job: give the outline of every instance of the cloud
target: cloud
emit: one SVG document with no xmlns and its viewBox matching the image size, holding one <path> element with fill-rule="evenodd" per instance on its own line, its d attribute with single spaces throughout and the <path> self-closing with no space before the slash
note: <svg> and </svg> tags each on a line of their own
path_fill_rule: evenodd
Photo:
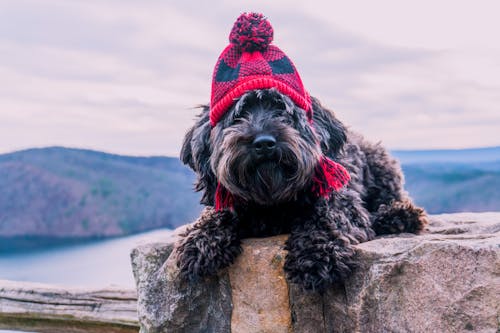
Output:
<svg viewBox="0 0 500 333">
<path fill-rule="evenodd" d="M 473 7 L 486 15 L 466 25 L 462 20 L 470 8 L 456 4 L 457 13 L 448 13 L 445 7 L 426 1 L 407 9 L 392 1 L 369 5 L 362 11 L 356 6 L 342 2 L 319 2 L 315 7 L 303 2 L 255 1 L 245 6 L 233 1 L 192 2 L 156 1 L 103 1 L 21 0 L 0 4 L 0 153 L 34 146 L 61 145 L 83 147 L 134 155 L 177 155 L 183 135 L 198 111 L 191 107 L 209 100 L 212 69 L 218 56 L 226 44 L 231 24 L 240 12 L 250 10 L 264 11 L 275 27 L 275 41 L 294 61 L 308 90 L 337 112 L 338 116 L 355 129 L 394 148 L 468 147 L 500 144 L 498 111 L 500 84 L 500 46 L 492 43 L 494 32 L 499 28 L 488 7 Z M 447 17 L 445 27 L 440 19 L 445 13 Z"/>
</svg>

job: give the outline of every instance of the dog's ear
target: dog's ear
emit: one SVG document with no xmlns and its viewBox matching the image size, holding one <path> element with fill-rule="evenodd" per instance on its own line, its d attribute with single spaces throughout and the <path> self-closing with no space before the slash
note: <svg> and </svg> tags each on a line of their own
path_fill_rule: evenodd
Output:
<svg viewBox="0 0 500 333">
<path fill-rule="evenodd" d="M 346 141 L 346 128 L 335 116 L 333 112 L 323 107 L 319 101 L 315 98 L 312 98 L 313 116 L 313 125 L 320 140 L 321 148 L 324 154 L 330 157 L 335 157 L 343 147 Z"/>
<path fill-rule="evenodd" d="M 198 119 L 193 127 L 189 129 L 184 138 L 183 144 L 181 149 L 180 158 L 183 163 L 187 165 L 196 172 L 198 178 L 195 187 L 195 191 L 203 191 L 201 203 L 207 205 L 214 205 L 214 198 L 216 187 L 216 179 L 211 169 L 210 162 L 211 149 L 210 140 L 210 135 L 211 127 L 209 119 L 209 106 L 203 106 L 203 110 Z"/>
<path fill-rule="evenodd" d="M 184 137 L 182 146 L 180 154 L 180 158 L 182 162 L 186 165 L 188 165 L 191 169 L 195 170 L 194 163 L 192 153 L 191 145 L 191 141 L 193 137 L 193 133 L 195 128 L 196 127 L 192 126 L 185 135 Z"/>
</svg>

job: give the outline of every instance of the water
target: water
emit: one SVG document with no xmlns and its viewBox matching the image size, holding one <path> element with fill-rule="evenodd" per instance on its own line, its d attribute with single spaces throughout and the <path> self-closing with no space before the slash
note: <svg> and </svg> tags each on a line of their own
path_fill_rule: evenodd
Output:
<svg viewBox="0 0 500 333">
<path fill-rule="evenodd" d="M 54 284 L 62 286 L 87 287 L 104 287 L 112 285 L 131 288 L 135 287 L 130 261 L 130 252 L 132 248 L 139 244 L 147 242 L 170 240 L 173 233 L 172 230 L 162 229 L 126 237 L 78 245 L 53 248 L 25 253 L 0 254 L 0 279 Z"/>
<path fill-rule="evenodd" d="M 135 287 L 131 267 L 129 254 L 132 248 L 142 243 L 158 241 L 165 241 L 171 239 L 173 231 L 166 230 L 157 230 L 141 234 L 116 239 L 101 241 L 79 245 L 54 248 L 25 253 L 7 254 L 0 255 L 0 279 L 46 283 L 64 286 L 103 287 L 112 285 L 131 288 Z M 21 333 L 18 331 L 0 330 L 0 333 Z"/>
<path fill-rule="evenodd" d="M 121 238 L 77 245 L 53 248 L 24 253 L 6 254 L 0 254 L 0 279 L 9 280 L 25 281 L 55 284 L 62 286 L 89 287 L 105 287 L 111 285 L 130 288 L 135 287 L 130 261 L 130 250 L 141 243 L 172 240 L 173 230 L 162 229 L 149 232 Z M 0 333 L 24 333 L 19 331 L 0 330 Z"/>
</svg>

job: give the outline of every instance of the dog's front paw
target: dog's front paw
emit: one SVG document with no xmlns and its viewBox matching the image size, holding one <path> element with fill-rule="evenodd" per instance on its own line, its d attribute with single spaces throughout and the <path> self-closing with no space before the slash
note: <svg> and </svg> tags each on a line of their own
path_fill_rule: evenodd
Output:
<svg viewBox="0 0 500 333">
<path fill-rule="evenodd" d="M 355 251 L 349 244 L 347 239 L 340 237 L 333 240 L 323 239 L 314 239 L 314 236 L 305 235 L 299 239 L 289 239 L 286 248 L 289 251 L 286 260 L 284 269 L 290 282 L 298 284 L 307 290 L 323 292 L 328 287 L 334 283 L 342 283 L 350 274 L 355 265 L 353 258 Z"/>
<path fill-rule="evenodd" d="M 409 199 L 401 201 L 394 201 L 387 205 L 381 205 L 373 218 L 372 227 L 377 235 L 392 234 L 402 233 L 405 232 L 418 234 L 423 231 L 428 223 L 427 215 L 423 209 L 414 205 Z"/>
<path fill-rule="evenodd" d="M 187 231 L 184 238 L 176 249 L 177 253 L 177 264 L 182 278 L 195 281 L 201 277 L 206 276 L 215 275 L 218 270 L 230 265 L 241 251 L 240 241 L 234 227 L 235 223 L 234 218 L 231 214 L 223 212 L 216 212 L 210 211 L 200 218 L 200 222 L 191 229 Z"/>
</svg>

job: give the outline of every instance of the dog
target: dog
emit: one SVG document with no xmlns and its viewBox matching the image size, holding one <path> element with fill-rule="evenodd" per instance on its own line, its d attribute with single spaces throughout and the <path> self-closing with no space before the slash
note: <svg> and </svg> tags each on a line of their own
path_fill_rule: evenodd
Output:
<svg viewBox="0 0 500 333">
<path fill-rule="evenodd" d="M 319 100 L 310 96 L 303 90 L 295 68 L 290 60 L 269 45 L 269 38 L 262 42 L 269 33 L 270 26 L 260 13 L 242 14 L 235 24 L 231 33 L 235 42 L 221 56 L 214 72 L 211 104 L 202 107 L 202 111 L 193 127 L 185 135 L 181 151 L 181 160 L 197 173 L 196 190 L 203 192 L 201 201 L 206 207 L 195 224 L 186 231 L 176 249 L 178 267 L 182 278 L 192 281 L 211 275 L 230 265 L 241 252 L 240 239 L 289 234 L 285 247 L 287 253 L 284 268 L 288 280 L 308 290 L 322 292 L 332 284 L 343 283 L 357 266 L 354 245 L 374 239 L 378 235 L 421 232 L 428 222 L 425 211 L 413 203 L 403 188 L 403 175 L 398 164 L 381 144 L 372 144 L 344 125 L 333 112 L 322 106 Z M 285 87 L 280 83 L 285 75 L 290 75 Z M 255 82 L 256 77 L 261 79 L 253 86 L 247 82 Z M 224 91 L 217 93 L 219 82 Z M 270 64 L 268 68 L 262 65 L 263 60 Z"/>
</svg>

